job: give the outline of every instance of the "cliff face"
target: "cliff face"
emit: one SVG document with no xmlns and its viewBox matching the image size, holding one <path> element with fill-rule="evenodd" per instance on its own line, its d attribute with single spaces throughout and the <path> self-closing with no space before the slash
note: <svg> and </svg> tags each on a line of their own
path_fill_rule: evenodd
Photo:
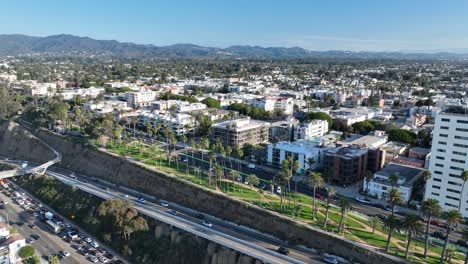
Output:
<svg viewBox="0 0 468 264">
<path fill-rule="evenodd" d="M 339 255 L 361 263 L 377 263 L 382 264 L 399 262 L 396 259 L 375 251 L 366 248 L 353 242 L 312 227 L 294 222 L 277 214 L 263 209 L 228 197 L 210 190 L 204 190 L 193 184 L 182 181 L 178 178 L 149 169 L 137 164 L 132 163 L 123 158 L 93 149 L 81 143 L 76 143 L 67 139 L 50 133 L 46 131 L 35 131 L 36 135 L 63 155 L 60 166 L 88 175 L 94 176 L 121 186 L 137 190 L 156 197 L 170 201 L 246 226 L 271 234 L 295 244 L 306 245 L 330 253 Z M 36 158 L 37 152 L 29 152 L 27 148 L 18 148 L 14 154 L 31 160 Z M 9 144 L 36 144 L 29 138 L 13 137 L 14 143 Z M 4 149 L 1 153 L 8 153 Z M 7 130 L 6 134 L 13 133 Z"/>
<path fill-rule="evenodd" d="M 5 122 L 0 124 L 0 156 L 22 160 L 26 160 L 43 163 L 55 158 L 54 154 L 48 147 L 43 144 L 29 132 L 14 122 Z"/>
</svg>

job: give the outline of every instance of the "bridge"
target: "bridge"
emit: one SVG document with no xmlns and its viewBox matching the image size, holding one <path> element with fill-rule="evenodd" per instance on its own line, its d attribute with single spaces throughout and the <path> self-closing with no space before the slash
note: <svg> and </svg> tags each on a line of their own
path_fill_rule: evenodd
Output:
<svg viewBox="0 0 468 264">
<path fill-rule="evenodd" d="M 4 162 L 0 160 L 0 163 L 6 163 L 10 165 L 16 165 L 17 168 L 12 170 L 0 171 L 0 179 L 2 179 L 29 174 L 34 174 L 43 175 L 48 167 L 60 162 L 62 158 L 62 155 L 48 144 L 40 139 L 36 137 L 32 133 L 30 134 L 43 144 L 49 148 L 54 154 L 55 158 L 42 164 L 35 166 L 31 166 L 26 162 L 20 162 L 22 163 L 14 162 Z"/>
</svg>

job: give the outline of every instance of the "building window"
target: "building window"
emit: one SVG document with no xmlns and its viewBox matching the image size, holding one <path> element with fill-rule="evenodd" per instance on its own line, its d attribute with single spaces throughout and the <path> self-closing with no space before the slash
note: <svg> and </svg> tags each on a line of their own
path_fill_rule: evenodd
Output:
<svg viewBox="0 0 468 264">
<path fill-rule="evenodd" d="M 456 128 L 456 131 L 468 132 L 468 129 L 462 128 Z"/>
<path fill-rule="evenodd" d="M 450 122 L 450 119 L 446 118 L 442 118 L 441 121 L 444 122 Z M 458 121 L 457 120 L 457 122 L 458 122 Z"/>
<path fill-rule="evenodd" d="M 440 128 L 444 130 L 448 130 L 450 128 L 447 126 L 441 126 Z"/>
<path fill-rule="evenodd" d="M 460 194 L 460 191 L 459 191 L 452 189 L 447 189 L 448 193 L 449 192 Z"/>
<path fill-rule="evenodd" d="M 453 166 L 450 166 L 450 169 L 454 170 L 463 171 L 465 170 L 462 168 L 457 167 Z"/>
<path fill-rule="evenodd" d="M 441 141 L 439 141 L 438 144 L 441 145 L 447 145 L 447 142 Z"/>
<path fill-rule="evenodd" d="M 454 197 L 450 196 L 446 196 L 447 199 L 456 200 L 454 201 L 459 201 L 459 198 Z"/>
<path fill-rule="evenodd" d="M 457 120 L 457 123 L 466 124 L 468 124 L 468 121 L 464 120 Z"/>
<path fill-rule="evenodd" d="M 451 181 L 448 181 L 448 184 L 458 186 L 462 186 L 462 184 Z"/>
<path fill-rule="evenodd" d="M 450 207 L 457 208 L 459 207 L 457 206 L 449 203 L 445 203 L 445 205 Z"/>
<path fill-rule="evenodd" d="M 455 147 L 468 148 L 468 145 L 461 144 L 455 143 L 454 144 Z"/>
<path fill-rule="evenodd" d="M 434 171 L 434 174 L 437 174 L 442 175 L 442 172 L 440 171 Z"/>
<path fill-rule="evenodd" d="M 435 189 L 440 189 L 441 187 L 436 185 L 432 185 L 432 188 Z"/>
<path fill-rule="evenodd" d="M 455 136 L 455 139 L 468 140 L 468 137 L 460 136 Z"/>
<path fill-rule="evenodd" d="M 431 191 L 431 195 L 438 196 L 440 196 L 438 193 L 432 192 Z"/>
<path fill-rule="evenodd" d="M 463 160 L 454 159 L 451 159 L 452 162 L 461 163 L 463 164 L 467 162 Z"/>
<path fill-rule="evenodd" d="M 468 153 L 456 151 L 451 152 L 456 155 L 466 156 L 467 154 Z"/>
<path fill-rule="evenodd" d="M 447 151 L 444 149 L 437 149 L 438 153 L 439 152 L 445 153 Z"/>
<path fill-rule="evenodd" d="M 441 179 L 437 178 L 433 178 L 433 181 L 437 182 L 441 182 Z"/>
<path fill-rule="evenodd" d="M 443 164 L 436 163 L 435 166 L 438 167 L 442 167 L 443 168 L 444 167 Z"/>
<path fill-rule="evenodd" d="M 449 176 L 451 177 L 458 178 L 462 178 L 460 177 L 462 176 L 458 175 L 452 173 L 449 173 Z"/>
<path fill-rule="evenodd" d="M 439 134 L 440 137 L 443 137 L 447 138 L 448 136 L 448 134 Z"/>
<path fill-rule="evenodd" d="M 445 158 L 441 156 L 436 156 L 436 159 L 445 160 Z"/>
</svg>

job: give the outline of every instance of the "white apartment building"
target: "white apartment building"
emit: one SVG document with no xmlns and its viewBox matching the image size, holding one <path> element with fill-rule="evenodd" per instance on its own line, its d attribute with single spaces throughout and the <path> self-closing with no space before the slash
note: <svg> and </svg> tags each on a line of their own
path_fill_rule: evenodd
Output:
<svg viewBox="0 0 468 264">
<path fill-rule="evenodd" d="M 328 122 L 325 120 L 312 120 L 312 121 L 295 126 L 294 135 L 294 140 L 301 140 L 299 139 L 311 140 L 315 138 L 320 137 L 324 135 L 328 132 Z"/>
<path fill-rule="evenodd" d="M 201 103 L 192 103 L 184 101 L 176 100 L 158 100 L 160 101 L 153 102 L 152 105 L 154 109 L 159 110 L 170 110 L 172 109 L 177 112 L 188 112 L 200 110 L 203 110 L 207 108 L 205 104 Z"/>
<path fill-rule="evenodd" d="M 413 167 L 390 163 L 381 170 L 375 173 L 373 179 L 369 182 L 365 180 L 363 182 L 363 190 L 367 191 L 371 195 L 377 196 L 380 199 L 384 199 L 388 198 L 390 190 L 393 188 L 389 177 L 393 174 L 397 176 L 398 178 L 395 188 L 400 192 L 401 196 L 405 202 L 409 202 L 410 200 L 413 188 L 413 184 L 422 174 L 424 170 Z"/>
<path fill-rule="evenodd" d="M 91 88 L 74 88 L 66 89 L 62 91 L 56 93 L 56 95 L 62 96 L 65 100 L 71 100 L 76 96 L 86 97 L 95 98 L 100 94 L 104 94 L 105 90 L 104 88 L 89 87 Z"/>
<path fill-rule="evenodd" d="M 459 209 L 464 217 L 468 217 L 468 185 L 462 190 L 464 183 L 461 176 L 464 171 L 468 171 L 468 106 L 449 106 L 442 112 L 437 115 L 435 122 L 433 133 L 433 137 L 429 170 L 432 176 L 426 185 L 425 196 L 426 199 L 430 198 L 437 199 L 444 210 L 455 209 Z"/>
<path fill-rule="evenodd" d="M 267 111 L 273 111 L 276 109 L 282 110 L 287 115 L 292 115 L 294 110 L 294 103 L 292 98 L 282 97 L 263 97 L 265 98 L 256 99 L 251 101 L 251 105 L 257 107 L 258 107 Z"/>
<path fill-rule="evenodd" d="M 291 156 L 294 160 L 298 160 L 300 165 L 300 171 L 304 170 L 308 170 L 309 168 L 316 169 L 320 167 L 323 161 L 326 150 L 330 149 L 332 147 L 323 147 L 318 143 L 305 140 L 300 140 L 293 142 L 288 142 L 284 141 L 273 144 L 268 144 L 268 152 L 267 161 L 273 165 L 279 167 L 284 159 Z"/>
<path fill-rule="evenodd" d="M 154 125 L 161 123 L 171 128 L 172 131 L 177 135 L 181 135 L 193 132 L 197 124 L 195 118 L 187 114 L 181 113 L 172 113 L 164 112 L 166 113 L 161 113 L 154 111 L 156 112 L 144 112 L 139 115 L 139 121 L 140 125 L 144 125 L 148 122 Z"/>
<path fill-rule="evenodd" d="M 128 106 L 134 108 L 138 108 L 142 106 L 149 106 L 153 100 L 154 101 L 156 98 L 157 94 L 155 91 L 147 90 L 141 90 L 137 92 L 132 92 L 126 93 L 126 98 Z"/>
</svg>

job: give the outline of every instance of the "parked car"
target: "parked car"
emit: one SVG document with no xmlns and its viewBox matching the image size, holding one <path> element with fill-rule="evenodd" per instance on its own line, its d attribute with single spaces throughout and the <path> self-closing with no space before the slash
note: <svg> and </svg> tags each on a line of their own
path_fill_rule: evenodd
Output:
<svg viewBox="0 0 468 264">
<path fill-rule="evenodd" d="M 286 248 L 282 246 L 280 246 L 277 250 L 277 252 L 283 255 L 287 255 L 289 254 L 289 250 Z"/>
<path fill-rule="evenodd" d="M 88 237 L 85 237 L 84 240 L 85 242 L 90 243 L 92 242 L 92 239 Z"/>
<path fill-rule="evenodd" d="M 98 258 L 97 258 L 93 256 L 89 256 L 88 259 L 93 263 L 97 263 L 98 262 Z"/>
<path fill-rule="evenodd" d="M 39 240 L 40 238 L 40 236 L 36 234 L 31 235 L 32 238 L 36 240 Z"/>
<path fill-rule="evenodd" d="M 69 257 L 70 255 L 71 254 L 67 251 L 59 251 L 59 254 L 64 257 Z"/>
<path fill-rule="evenodd" d="M 173 208 L 170 212 L 171 214 L 176 215 L 179 213 L 174 209 Z"/>
<path fill-rule="evenodd" d="M 98 248 L 99 246 L 99 244 L 93 241 L 93 242 L 90 243 L 90 245 L 94 248 Z"/>
<path fill-rule="evenodd" d="M 100 258 L 99 256 L 99 261 L 103 263 L 107 263 L 108 261 L 108 259 L 106 257 L 102 256 Z"/>
<path fill-rule="evenodd" d="M 160 205 L 164 207 L 168 207 L 169 205 L 169 203 L 168 202 L 164 200 L 160 200 Z"/>
<path fill-rule="evenodd" d="M 431 219 L 430 224 L 434 226 L 440 226 L 438 227 L 442 226 L 442 223 L 436 220 L 432 220 Z"/>
<path fill-rule="evenodd" d="M 146 201 L 144 198 L 140 198 L 139 197 L 138 202 L 143 204 L 147 202 Z"/>
<path fill-rule="evenodd" d="M 368 204 L 370 204 L 370 200 L 364 197 L 356 197 L 355 200 L 361 203 Z"/>
</svg>

